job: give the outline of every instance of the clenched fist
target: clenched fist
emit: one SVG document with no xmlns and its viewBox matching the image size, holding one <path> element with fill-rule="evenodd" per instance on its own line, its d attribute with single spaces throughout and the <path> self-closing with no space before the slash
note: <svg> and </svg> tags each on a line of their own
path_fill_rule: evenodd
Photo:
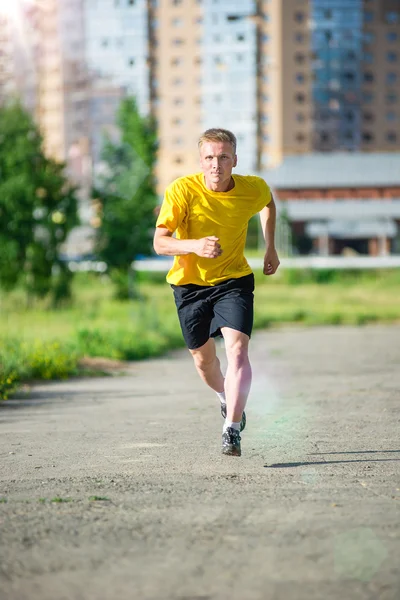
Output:
<svg viewBox="0 0 400 600">
<path fill-rule="evenodd" d="M 196 240 L 196 247 L 195 252 L 198 256 L 203 257 L 212 258 L 216 258 L 222 254 L 221 247 L 219 243 L 219 238 L 212 236 L 207 237 Z"/>
</svg>

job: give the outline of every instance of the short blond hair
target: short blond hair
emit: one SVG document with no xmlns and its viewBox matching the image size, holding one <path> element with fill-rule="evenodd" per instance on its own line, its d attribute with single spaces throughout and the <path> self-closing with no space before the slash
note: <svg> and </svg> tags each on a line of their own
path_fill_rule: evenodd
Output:
<svg viewBox="0 0 400 600">
<path fill-rule="evenodd" d="M 237 154 L 236 153 L 237 140 L 234 134 L 230 131 L 225 129 L 219 128 L 212 128 L 207 130 L 201 135 L 199 139 L 198 144 L 199 150 L 204 142 L 227 142 L 231 144 L 233 149 L 233 154 Z"/>
</svg>

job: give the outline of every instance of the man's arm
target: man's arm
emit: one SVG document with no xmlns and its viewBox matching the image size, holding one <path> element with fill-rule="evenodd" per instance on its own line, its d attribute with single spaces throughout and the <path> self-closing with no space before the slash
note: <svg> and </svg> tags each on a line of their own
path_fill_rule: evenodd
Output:
<svg viewBox="0 0 400 600">
<path fill-rule="evenodd" d="M 194 253 L 202 257 L 211 258 L 215 258 L 221 255 L 222 251 L 217 237 L 211 236 L 199 239 L 177 239 L 171 236 L 174 234 L 165 227 L 158 226 L 155 231 L 153 245 L 155 252 L 159 255 L 174 256 Z"/>
<path fill-rule="evenodd" d="M 260 219 L 263 233 L 266 245 L 266 252 L 264 258 L 264 267 L 263 271 L 265 275 L 273 275 L 277 270 L 280 263 L 275 247 L 276 212 L 276 207 L 273 196 L 268 205 L 264 207 L 260 213 Z"/>
</svg>

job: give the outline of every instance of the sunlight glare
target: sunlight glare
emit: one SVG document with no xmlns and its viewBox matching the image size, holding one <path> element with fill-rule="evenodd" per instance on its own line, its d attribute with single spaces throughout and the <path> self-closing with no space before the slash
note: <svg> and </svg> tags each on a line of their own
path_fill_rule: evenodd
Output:
<svg viewBox="0 0 400 600">
<path fill-rule="evenodd" d="M 0 14 L 4 15 L 13 19 L 14 20 L 18 18 L 20 10 L 20 0 L 0 0 Z"/>
</svg>

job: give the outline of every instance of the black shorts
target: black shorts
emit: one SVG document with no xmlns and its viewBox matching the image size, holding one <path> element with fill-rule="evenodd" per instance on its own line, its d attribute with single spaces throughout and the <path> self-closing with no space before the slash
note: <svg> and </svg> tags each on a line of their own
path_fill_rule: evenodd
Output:
<svg viewBox="0 0 400 600">
<path fill-rule="evenodd" d="M 232 278 L 214 286 L 202 286 L 191 284 L 179 286 L 171 285 L 173 291 L 179 319 L 184 339 L 189 349 L 196 349 L 204 345 L 210 337 L 221 335 L 221 327 L 228 327 L 246 334 L 250 337 L 253 325 L 254 285 L 254 275 L 250 274 L 239 278 Z"/>
</svg>

